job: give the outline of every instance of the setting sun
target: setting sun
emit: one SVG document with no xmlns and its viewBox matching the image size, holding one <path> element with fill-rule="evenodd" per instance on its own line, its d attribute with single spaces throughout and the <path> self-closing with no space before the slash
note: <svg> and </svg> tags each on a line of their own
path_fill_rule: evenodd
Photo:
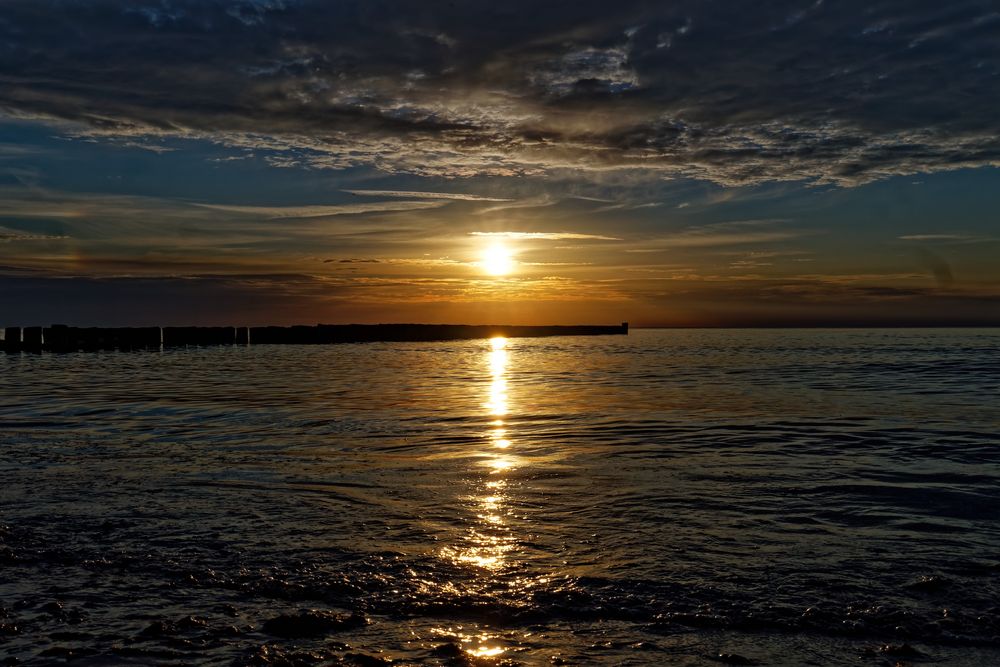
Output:
<svg viewBox="0 0 1000 667">
<path fill-rule="evenodd" d="M 499 276 L 507 275 L 513 271 L 515 263 L 511 251 L 505 246 L 499 244 L 495 244 L 490 246 L 484 251 L 481 263 L 484 271 L 490 275 Z"/>
</svg>

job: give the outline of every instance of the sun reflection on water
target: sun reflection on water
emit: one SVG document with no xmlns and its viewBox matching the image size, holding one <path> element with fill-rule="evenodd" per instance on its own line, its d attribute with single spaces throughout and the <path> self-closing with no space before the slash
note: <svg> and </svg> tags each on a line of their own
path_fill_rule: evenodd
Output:
<svg viewBox="0 0 1000 667">
<path fill-rule="evenodd" d="M 479 450 L 470 452 L 479 461 L 471 489 L 465 499 L 469 507 L 469 527 L 458 542 L 442 549 L 442 556 L 456 565 L 467 568 L 474 578 L 465 585 L 490 588 L 501 582 L 500 577 L 511 572 L 511 565 L 518 547 L 517 533 L 512 523 L 516 518 L 512 508 L 510 472 L 520 466 L 521 458 L 513 453 L 516 442 L 508 421 L 512 406 L 508 394 L 508 373 L 511 357 L 508 340 L 501 336 L 490 340 L 484 359 L 488 376 L 483 405 L 487 419 Z M 492 664 L 508 651 L 503 637 L 482 629 L 475 631 L 458 629 L 452 635 L 464 654 L 479 664 Z M 506 581 L 509 590 L 526 590 L 534 584 L 518 577 Z"/>
<path fill-rule="evenodd" d="M 488 359 L 491 376 L 488 399 L 486 406 L 491 416 L 502 417 L 508 413 L 507 396 L 507 382 L 505 377 L 509 357 L 506 338 L 492 338 L 491 343 L 491 349 Z M 499 428 L 504 426 L 503 420 L 496 420 L 493 424 Z"/>
<path fill-rule="evenodd" d="M 501 647 L 495 647 L 482 646 L 468 651 L 473 657 L 495 657 L 503 653 L 505 649 Z"/>
<path fill-rule="evenodd" d="M 508 647 L 498 644 L 498 637 L 488 632 L 472 632 L 461 626 L 444 628 L 436 628 L 432 631 L 440 639 L 450 640 L 459 646 L 462 652 L 471 658 L 478 659 L 474 664 L 495 664 L 491 659 L 498 658 L 508 651 Z M 485 659 L 489 662 L 479 662 Z"/>
<path fill-rule="evenodd" d="M 494 456 L 483 463 L 486 467 L 490 468 L 492 473 L 500 473 L 505 472 L 515 467 L 515 459 L 510 457 Z"/>
<path fill-rule="evenodd" d="M 484 479 L 470 497 L 474 507 L 475 525 L 469 529 L 463 544 L 445 549 L 444 555 L 457 564 L 472 566 L 488 572 L 498 572 L 506 567 L 509 554 L 516 547 L 516 539 L 507 520 L 510 511 L 508 507 L 507 483 L 503 475 L 517 466 L 517 457 L 507 454 L 513 444 L 505 417 L 509 411 L 506 376 L 510 358 L 507 339 L 503 337 L 491 338 L 486 360 L 490 380 L 484 406 L 490 419 L 485 435 L 489 448 L 480 453 L 481 465 L 488 469 L 488 478 Z"/>
</svg>

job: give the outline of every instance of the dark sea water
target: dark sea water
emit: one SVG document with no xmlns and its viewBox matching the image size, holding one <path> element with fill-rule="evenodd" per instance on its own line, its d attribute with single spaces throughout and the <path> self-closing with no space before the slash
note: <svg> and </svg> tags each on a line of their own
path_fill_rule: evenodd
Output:
<svg viewBox="0 0 1000 667">
<path fill-rule="evenodd" d="M 511 339 L 504 348 L 489 341 L 207 348 L 134 353 L 0 355 L 0 664 L 151 665 L 515 665 L 715 665 L 745 661 L 775 665 L 1000 665 L 1000 330 L 640 330 L 627 337 Z"/>
</svg>

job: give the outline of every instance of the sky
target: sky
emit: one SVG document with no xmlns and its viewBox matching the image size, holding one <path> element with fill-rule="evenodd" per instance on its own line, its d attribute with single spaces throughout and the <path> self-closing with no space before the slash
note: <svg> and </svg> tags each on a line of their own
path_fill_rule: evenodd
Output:
<svg viewBox="0 0 1000 667">
<path fill-rule="evenodd" d="M 61 323 L 83 326 L 393 322 L 550 324 L 631 322 L 635 326 L 711 326 L 1000 325 L 1000 9 L 994 1 L 869 0 L 616 2 L 303 0 L 1 0 L 0 5 L 0 326 Z M 496 276 L 498 254 L 510 271 Z"/>
</svg>

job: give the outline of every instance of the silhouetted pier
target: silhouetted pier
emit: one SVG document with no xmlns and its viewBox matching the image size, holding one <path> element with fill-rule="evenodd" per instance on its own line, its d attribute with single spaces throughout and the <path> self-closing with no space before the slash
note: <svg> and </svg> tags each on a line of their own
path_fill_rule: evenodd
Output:
<svg viewBox="0 0 1000 667">
<path fill-rule="evenodd" d="M 298 344 L 328 344 L 345 343 L 439 341 L 491 338 L 500 336 L 509 338 L 524 337 L 622 335 L 628 334 L 628 323 L 610 326 L 589 325 L 538 326 L 396 324 L 239 327 L 128 327 L 122 328 L 53 326 L 45 327 L 8 327 L 4 329 L 0 347 L 7 352 L 34 351 L 71 352 L 78 351 L 155 349 L 194 346 Z"/>
</svg>

